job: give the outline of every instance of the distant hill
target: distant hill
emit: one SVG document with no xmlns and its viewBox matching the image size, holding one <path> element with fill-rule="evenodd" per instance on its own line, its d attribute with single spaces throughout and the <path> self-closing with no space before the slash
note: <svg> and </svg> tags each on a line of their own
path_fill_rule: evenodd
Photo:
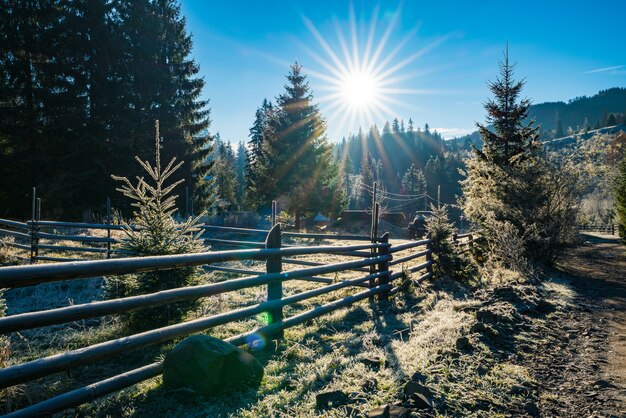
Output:
<svg viewBox="0 0 626 418">
<path fill-rule="evenodd" d="M 547 133 L 551 131 L 555 134 L 560 120 L 563 132 L 567 132 L 568 128 L 575 130 L 596 129 L 606 126 L 616 124 L 608 121 L 612 113 L 617 122 L 623 119 L 626 112 L 626 88 L 612 88 L 598 92 L 595 96 L 588 97 L 584 96 L 575 98 L 566 103 L 562 102 L 549 102 L 532 105 L 529 111 L 529 118 L 535 119 L 537 124 L 542 126 L 542 131 Z"/>
<path fill-rule="evenodd" d="M 587 132 L 570 135 L 564 137 L 552 139 L 553 140 L 544 141 L 544 146 L 550 149 L 557 150 L 567 146 L 591 139 L 594 135 L 601 134 L 616 135 L 622 133 L 626 133 L 626 124 L 620 124 L 614 126 L 606 127 L 595 130 L 591 130 Z"/>
<path fill-rule="evenodd" d="M 541 138 L 545 141 L 565 137 L 581 131 L 588 131 L 616 125 L 620 123 L 626 123 L 626 88 L 617 87 L 601 91 L 597 94 L 590 97 L 584 96 L 575 98 L 566 102 L 549 102 L 532 105 L 529 110 L 529 119 L 535 119 L 537 125 L 541 126 L 542 133 Z M 453 140 L 461 147 L 468 147 L 471 142 L 480 146 L 481 141 L 478 132 L 473 133 Z"/>
</svg>

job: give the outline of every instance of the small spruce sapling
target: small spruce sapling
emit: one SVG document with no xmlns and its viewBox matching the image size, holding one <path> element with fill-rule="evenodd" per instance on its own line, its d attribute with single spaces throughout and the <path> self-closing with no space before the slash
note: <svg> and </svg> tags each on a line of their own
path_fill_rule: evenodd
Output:
<svg viewBox="0 0 626 418">
<path fill-rule="evenodd" d="M 457 277 L 463 273 L 464 267 L 464 261 L 457 252 L 451 240 L 454 230 L 454 226 L 449 221 L 447 205 L 437 206 L 430 204 L 431 215 L 426 220 L 426 230 L 429 237 L 432 241 L 431 245 L 434 263 L 433 268 L 434 275 L 439 278 L 447 276 L 450 277 Z"/>
<path fill-rule="evenodd" d="M 114 179 L 123 183 L 117 190 L 133 201 L 132 205 L 136 208 L 134 215 L 134 228 L 123 221 L 125 235 L 122 248 L 133 256 L 143 256 L 166 255 L 202 252 L 206 250 L 200 237 L 201 232 L 199 221 L 200 215 L 180 223 L 175 220 L 173 216 L 177 210 L 175 202 L 177 197 L 171 193 L 183 180 L 178 180 L 168 185 L 165 182 L 183 165 L 182 161 L 177 164 L 175 157 L 162 170 L 160 157 L 159 122 L 155 121 L 156 164 L 153 168 L 149 162 L 135 157 L 151 180 L 150 184 L 142 177 L 138 177 L 136 186 L 128 178 L 112 175 Z M 169 289 L 197 285 L 200 281 L 201 269 L 197 267 L 184 267 L 164 271 L 143 273 L 108 279 L 106 287 L 107 298 L 116 298 L 147 294 Z M 197 307 L 197 302 L 184 301 L 162 307 L 149 308 L 127 313 L 128 325 L 134 329 L 147 329 L 157 326 L 162 326 L 182 320 L 191 311 Z"/>
</svg>

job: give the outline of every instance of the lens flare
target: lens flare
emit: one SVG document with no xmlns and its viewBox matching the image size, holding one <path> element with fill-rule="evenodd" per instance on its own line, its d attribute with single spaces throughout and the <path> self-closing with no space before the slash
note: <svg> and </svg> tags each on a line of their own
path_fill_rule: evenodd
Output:
<svg viewBox="0 0 626 418">
<path fill-rule="evenodd" d="M 271 322 L 272 324 L 272 317 L 271 313 L 267 312 L 262 312 L 256 316 L 257 321 L 258 321 L 264 326 L 269 325 Z"/>
<path fill-rule="evenodd" d="M 264 348 L 266 344 L 266 342 L 265 338 L 261 335 L 257 333 L 252 334 L 245 337 L 246 344 L 253 350 L 260 350 Z"/>
</svg>

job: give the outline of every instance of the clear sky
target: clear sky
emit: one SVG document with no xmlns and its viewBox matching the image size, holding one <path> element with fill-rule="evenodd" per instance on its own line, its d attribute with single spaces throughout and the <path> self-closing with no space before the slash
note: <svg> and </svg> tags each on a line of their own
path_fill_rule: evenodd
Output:
<svg viewBox="0 0 626 418">
<path fill-rule="evenodd" d="M 473 131 L 475 122 L 485 119 L 481 103 L 490 95 L 485 82 L 494 79 L 508 40 L 510 60 L 517 63 L 516 75 L 527 80 L 525 92 L 534 102 L 563 101 L 582 95 L 593 95 L 602 89 L 626 86 L 626 63 L 625 0 L 597 1 L 431 1 L 336 1 L 254 0 L 226 1 L 182 0 L 182 11 L 194 41 L 193 55 L 206 82 L 203 95 L 211 101 L 212 131 L 231 141 L 247 140 L 256 109 L 264 98 L 272 99 L 282 92 L 290 64 L 297 60 L 308 74 L 313 93 L 328 123 L 328 137 L 335 142 L 364 124 L 376 123 L 381 127 L 385 120 L 412 118 L 416 125 L 428 124 L 448 137 Z M 334 79 L 338 80 L 336 97 L 330 97 Z M 367 70 L 367 63 L 373 63 L 372 70 Z"/>
</svg>

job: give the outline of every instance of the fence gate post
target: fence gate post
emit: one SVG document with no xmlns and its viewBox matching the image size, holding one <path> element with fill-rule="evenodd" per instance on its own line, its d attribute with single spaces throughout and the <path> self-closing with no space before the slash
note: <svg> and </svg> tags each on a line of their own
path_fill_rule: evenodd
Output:
<svg viewBox="0 0 626 418">
<path fill-rule="evenodd" d="M 106 222 L 108 227 L 107 230 L 107 236 L 108 242 L 107 240 L 106 258 L 110 260 L 111 252 L 111 241 L 110 243 L 111 235 L 111 202 L 109 197 L 107 197 L 106 200 Z"/>
<path fill-rule="evenodd" d="M 31 224 L 30 233 L 31 237 L 30 238 L 30 262 L 32 265 L 35 261 L 36 243 L 35 231 L 36 207 L 36 200 L 37 202 L 36 193 L 36 189 L 37 188 L 33 187 L 32 192 Z"/>
<path fill-rule="evenodd" d="M 382 273 L 378 279 L 378 285 L 385 285 L 389 283 L 390 272 L 389 271 L 389 261 L 385 261 L 378 264 L 377 267 L 378 273 Z M 378 250 L 378 255 L 381 256 L 390 255 L 390 247 L 385 247 Z M 382 244 L 388 244 L 389 240 L 389 233 L 387 232 L 380 238 L 379 242 Z M 385 291 L 385 292 L 378 294 L 378 300 L 387 300 L 389 291 Z"/>
<path fill-rule="evenodd" d="M 274 248 L 281 248 L 281 229 L 280 222 L 271 228 L 267 236 L 265 246 L 267 249 Z M 276 256 L 274 257 L 269 257 L 266 262 L 266 273 L 278 273 L 282 272 L 282 256 Z M 267 300 L 278 300 L 282 299 L 282 281 L 268 284 L 268 289 Z M 269 319 L 268 323 L 274 323 L 282 321 L 283 317 L 283 311 L 282 307 L 269 312 Z M 281 331 L 266 337 L 273 339 L 278 339 L 283 337 L 283 331 Z"/>
</svg>

